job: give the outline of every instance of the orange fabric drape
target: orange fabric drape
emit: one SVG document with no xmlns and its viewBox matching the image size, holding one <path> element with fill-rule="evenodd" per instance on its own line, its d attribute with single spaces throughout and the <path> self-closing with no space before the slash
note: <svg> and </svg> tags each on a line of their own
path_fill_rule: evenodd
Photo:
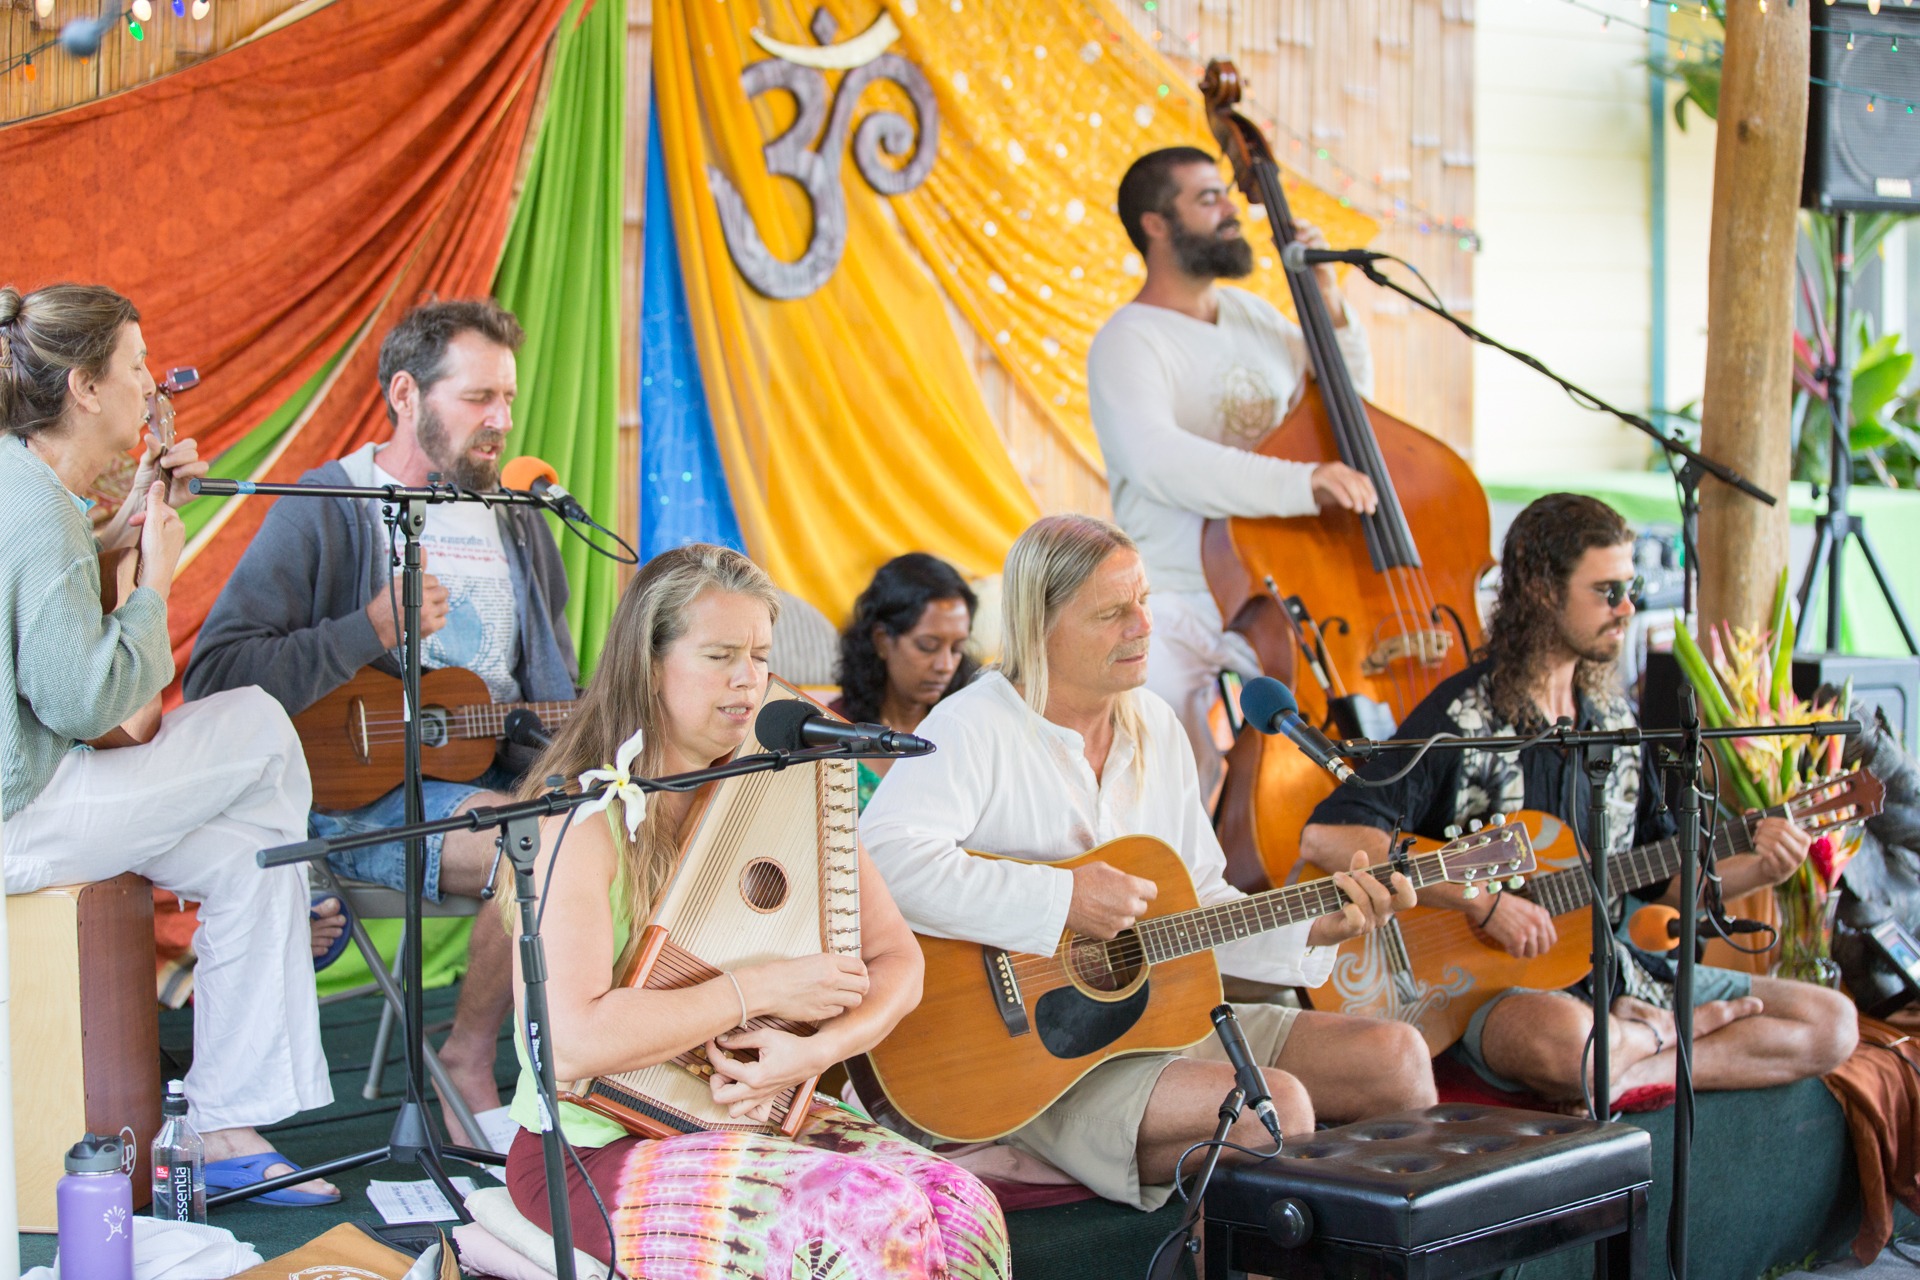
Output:
<svg viewBox="0 0 1920 1280">
<path fill-rule="evenodd" d="M 487 293 L 506 231 L 518 158 L 531 120 L 538 72 L 552 29 L 569 0 L 469 4 L 461 0 L 338 0 L 277 32 L 126 93 L 0 130 L 0 171 L 6 174 L 8 241 L 0 276 L 25 289 L 63 279 L 102 282 L 130 296 L 141 310 L 153 368 L 192 362 L 203 371 L 203 388 L 181 404 L 180 430 L 199 439 L 203 456 L 215 456 L 282 403 L 372 318 L 373 325 L 326 398 L 289 443 L 267 478 L 284 481 L 385 431 L 375 380 L 378 339 L 393 317 L 428 293 L 453 296 Z M 266 506 L 247 500 L 177 585 L 170 612 L 178 664 Z"/>
</svg>

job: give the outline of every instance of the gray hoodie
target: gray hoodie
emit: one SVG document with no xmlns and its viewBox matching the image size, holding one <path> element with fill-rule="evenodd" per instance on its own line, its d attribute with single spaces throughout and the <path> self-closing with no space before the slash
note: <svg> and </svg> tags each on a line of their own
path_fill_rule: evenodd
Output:
<svg viewBox="0 0 1920 1280">
<path fill-rule="evenodd" d="M 392 578 L 388 533 L 378 501 L 340 498 L 278 498 L 215 603 L 198 637 L 182 683 L 189 701 L 229 688 L 258 684 L 295 716 L 370 665 L 398 676 L 398 663 L 380 642 L 364 609 Z M 564 611 L 569 594 L 562 559 L 544 517 L 528 506 L 503 506 L 496 509 L 519 610 L 521 651 L 513 673 L 526 700 L 570 700 L 578 694 L 578 661 Z M 342 486 L 371 484 L 373 444 L 347 457 L 325 464 L 301 477 L 304 483 Z M 501 758 L 516 773 L 531 762 L 531 753 L 517 750 Z"/>
</svg>

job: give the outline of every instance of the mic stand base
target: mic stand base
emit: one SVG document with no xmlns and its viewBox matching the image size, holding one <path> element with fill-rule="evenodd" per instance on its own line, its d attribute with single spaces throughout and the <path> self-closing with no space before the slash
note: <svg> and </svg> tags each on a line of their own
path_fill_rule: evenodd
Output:
<svg viewBox="0 0 1920 1280">
<path fill-rule="evenodd" d="M 1204 1162 L 1187 1201 L 1187 1208 L 1180 1223 L 1157 1250 L 1148 1273 L 1148 1280 L 1171 1280 L 1176 1274 L 1183 1256 L 1197 1254 L 1200 1244 L 1194 1233 L 1203 1210 L 1204 1194 L 1220 1158 L 1228 1134 L 1241 1115 L 1246 1093 L 1237 1086 L 1226 1095 L 1218 1114 L 1218 1122 Z M 1176 1167 L 1175 1176 L 1177 1185 L 1180 1170 Z"/>
</svg>

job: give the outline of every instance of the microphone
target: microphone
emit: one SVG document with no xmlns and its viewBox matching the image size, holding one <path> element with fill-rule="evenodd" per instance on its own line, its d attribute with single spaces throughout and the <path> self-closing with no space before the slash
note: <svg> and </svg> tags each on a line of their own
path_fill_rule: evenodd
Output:
<svg viewBox="0 0 1920 1280">
<path fill-rule="evenodd" d="M 916 756 L 930 753 L 936 749 L 931 741 L 875 724 L 853 724 L 818 712 L 808 703 L 800 699 L 782 699 L 767 703 L 756 716 L 754 734 L 761 744 L 773 751 L 791 751 L 813 746 L 850 746 L 858 753 L 879 756 Z"/>
<path fill-rule="evenodd" d="M 1243 685 L 1240 697 L 1241 712 L 1247 722 L 1262 734 L 1286 736 L 1314 763 L 1333 775 L 1341 783 L 1352 783 L 1356 776 L 1334 744 L 1300 715 L 1295 697 L 1285 685 L 1270 677 L 1262 676 Z"/>
<path fill-rule="evenodd" d="M 503 720 L 503 737 L 507 742 L 537 749 L 544 749 L 551 746 L 553 739 L 536 713 L 525 707 L 520 707 L 509 712 Z"/>
<path fill-rule="evenodd" d="M 523 455 L 507 462 L 501 470 L 500 484 L 503 489 L 526 491 L 543 501 L 565 519 L 593 523 L 585 508 L 558 481 L 558 473 L 551 465 L 535 457 Z"/>
<path fill-rule="evenodd" d="M 1210 1015 L 1218 1037 L 1234 1070 L 1239 1087 L 1246 1094 L 1245 1103 L 1253 1108 L 1276 1142 L 1283 1142 L 1280 1124 L 1261 1070 L 1254 1064 L 1251 1052 L 1232 1005 L 1223 1003 L 1212 1010 Z"/>
<path fill-rule="evenodd" d="M 1286 244 L 1281 252 L 1282 265 L 1288 272 L 1301 273 L 1321 264 L 1341 264 L 1360 265 L 1393 258 L 1391 254 L 1362 249 L 1335 250 L 1310 248 L 1297 242 Z"/>
</svg>

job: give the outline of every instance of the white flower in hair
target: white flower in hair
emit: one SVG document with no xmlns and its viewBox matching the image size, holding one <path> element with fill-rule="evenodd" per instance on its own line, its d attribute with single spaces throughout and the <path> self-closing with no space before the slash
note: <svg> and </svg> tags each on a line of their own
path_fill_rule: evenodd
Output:
<svg viewBox="0 0 1920 1280">
<path fill-rule="evenodd" d="M 603 782 L 609 784 L 599 796 L 580 807 L 578 812 L 582 815 L 607 810 L 616 797 L 622 802 L 625 822 L 630 840 L 637 837 L 638 828 L 646 813 L 646 793 L 630 774 L 633 763 L 643 748 L 644 730 L 638 730 L 618 748 L 615 763 L 607 767 L 588 770 L 579 775 L 579 783 L 584 789 Z"/>
</svg>

